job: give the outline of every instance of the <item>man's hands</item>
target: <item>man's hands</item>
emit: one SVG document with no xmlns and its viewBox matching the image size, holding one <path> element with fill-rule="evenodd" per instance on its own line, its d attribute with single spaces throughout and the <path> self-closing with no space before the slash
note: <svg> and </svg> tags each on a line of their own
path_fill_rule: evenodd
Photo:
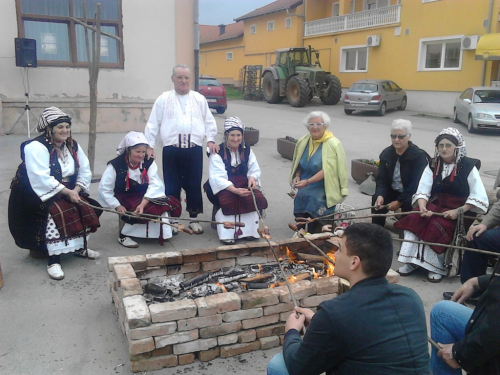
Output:
<svg viewBox="0 0 500 375">
<path fill-rule="evenodd" d="M 154 148 L 148 147 L 147 150 L 147 159 L 149 160 L 151 158 L 155 159 L 156 157 L 154 150 Z"/>
<path fill-rule="evenodd" d="M 438 343 L 442 348 L 437 352 L 438 356 L 442 358 L 449 366 L 455 369 L 461 368 L 457 361 L 453 358 L 452 349 L 454 344 L 444 344 Z"/>
<path fill-rule="evenodd" d="M 206 143 L 209 148 L 209 150 L 211 154 L 214 154 L 218 152 L 220 148 L 219 145 L 215 144 L 216 143 L 211 141 Z"/>
<path fill-rule="evenodd" d="M 299 333 L 303 328 L 304 326 L 307 327 L 315 313 L 312 310 L 298 307 L 295 307 L 294 309 L 296 313 L 292 313 L 287 320 L 285 327 L 285 332 L 291 329 L 296 329 Z"/>
<path fill-rule="evenodd" d="M 457 302 L 459 303 L 463 303 L 472 296 L 475 290 L 475 289 L 479 289 L 479 285 L 477 276 L 468 280 L 456 290 L 451 299 L 451 301 Z"/>
<path fill-rule="evenodd" d="M 375 202 L 374 206 L 376 206 L 376 210 L 380 209 L 380 205 L 381 207 L 384 203 L 384 198 L 382 196 L 378 196 Z"/>
<path fill-rule="evenodd" d="M 466 237 L 468 241 L 472 241 L 474 237 L 478 237 L 488 229 L 486 225 L 482 224 L 477 224 L 479 225 L 472 226 L 470 227 Z"/>
</svg>

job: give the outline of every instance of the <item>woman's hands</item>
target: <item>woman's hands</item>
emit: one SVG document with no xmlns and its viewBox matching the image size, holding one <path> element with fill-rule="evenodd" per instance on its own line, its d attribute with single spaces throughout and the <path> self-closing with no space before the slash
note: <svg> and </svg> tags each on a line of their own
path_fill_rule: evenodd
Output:
<svg viewBox="0 0 500 375">
<path fill-rule="evenodd" d="M 248 188 L 251 189 L 255 189 L 257 186 L 255 180 L 255 178 L 254 177 L 250 177 L 248 180 Z"/>
<path fill-rule="evenodd" d="M 458 209 L 452 209 L 454 210 L 450 210 L 443 212 L 443 214 L 446 219 L 453 220 L 457 219 L 458 213 Z"/>
<path fill-rule="evenodd" d="M 309 185 L 309 180 L 307 179 L 305 180 L 300 180 L 296 183 L 295 183 L 294 187 L 298 189 L 304 188 L 305 187 Z"/>
<path fill-rule="evenodd" d="M 73 189 L 63 188 L 63 190 L 61 190 L 61 193 L 67 196 L 68 199 L 73 203 L 79 203 L 80 199 L 79 193 L 81 190 L 82 189 L 78 186 L 77 186 Z"/>
<path fill-rule="evenodd" d="M 292 181 L 292 183 L 294 186 L 298 183 L 300 182 L 300 176 L 295 176 Z"/>
<path fill-rule="evenodd" d="M 118 212 L 122 213 L 126 213 L 127 211 L 125 207 L 121 205 L 117 207 L 114 209 Z"/>
</svg>

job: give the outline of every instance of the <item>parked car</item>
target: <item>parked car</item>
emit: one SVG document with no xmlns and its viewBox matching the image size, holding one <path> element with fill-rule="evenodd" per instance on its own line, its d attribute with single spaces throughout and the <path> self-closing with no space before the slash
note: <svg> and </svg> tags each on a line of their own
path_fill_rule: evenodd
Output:
<svg viewBox="0 0 500 375">
<path fill-rule="evenodd" d="M 368 111 L 375 111 L 381 116 L 385 115 L 387 109 L 396 109 L 405 110 L 407 105 L 407 95 L 405 90 L 392 81 L 388 80 L 370 80 L 366 79 L 355 82 L 348 90 L 344 97 L 344 111 L 346 115 L 351 115 L 355 110 Z"/>
<path fill-rule="evenodd" d="M 456 124 L 460 122 L 467 124 L 468 132 L 473 133 L 480 129 L 495 129 L 500 130 L 500 88 L 481 86 L 467 88 L 455 101 L 453 112 L 453 119 Z"/>
<path fill-rule="evenodd" d="M 199 81 L 199 92 L 206 97 L 209 107 L 215 109 L 218 114 L 223 114 L 227 108 L 227 104 L 226 91 L 223 85 L 215 78 L 211 76 L 200 76 Z"/>
</svg>

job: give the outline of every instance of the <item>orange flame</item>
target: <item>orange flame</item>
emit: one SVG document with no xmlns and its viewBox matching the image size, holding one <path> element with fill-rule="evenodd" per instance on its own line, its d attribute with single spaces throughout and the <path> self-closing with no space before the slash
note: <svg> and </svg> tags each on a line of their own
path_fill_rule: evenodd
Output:
<svg viewBox="0 0 500 375">
<path fill-rule="evenodd" d="M 319 275 L 316 271 L 314 267 L 311 267 L 313 275 L 313 279 L 315 279 L 319 278 Z"/>
<path fill-rule="evenodd" d="M 216 283 L 216 285 L 218 285 L 223 291 L 224 294 L 225 292 L 226 294 L 227 290 L 224 285 L 220 283 Z"/>
<path fill-rule="evenodd" d="M 326 269 L 326 277 L 329 277 L 334 275 L 334 270 L 335 266 L 329 262 L 325 260 L 324 262 Z M 331 251 L 327 254 L 334 262 L 335 260 L 335 251 Z"/>
<path fill-rule="evenodd" d="M 259 273 L 262 273 L 263 271 L 263 267 L 259 264 L 258 263 Z"/>
<path fill-rule="evenodd" d="M 287 256 L 291 262 L 296 262 L 298 261 L 298 257 L 297 254 L 289 250 L 288 246 L 285 246 L 286 250 L 286 254 Z"/>
</svg>

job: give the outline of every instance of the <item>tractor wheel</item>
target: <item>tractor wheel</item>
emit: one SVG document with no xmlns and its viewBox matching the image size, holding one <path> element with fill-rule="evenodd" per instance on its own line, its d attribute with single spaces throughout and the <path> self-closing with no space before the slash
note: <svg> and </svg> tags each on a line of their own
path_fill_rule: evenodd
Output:
<svg viewBox="0 0 500 375">
<path fill-rule="evenodd" d="M 333 105 L 337 104 L 340 100 L 342 92 L 342 88 L 341 83 L 338 77 L 334 75 L 327 75 L 325 82 L 327 86 L 320 98 L 324 105 Z"/>
<path fill-rule="evenodd" d="M 268 103 L 272 104 L 276 104 L 282 101 L 284 97 L 280 96 L 279 91 L 279 84 L 278 80 L 275 80 L 271 72 L 265 72 L 263 79 L 263 94 L 264 98 Z"/>
<path fill-rule="evenodd" d="M 310 89 L 307 80 L 297 76 L 295 76 L 290 78 L 287 84 L 287 98 L 289 103 L 294 107 L 304 107 L 308 103 L 309 99 Z"/>
</svg>

